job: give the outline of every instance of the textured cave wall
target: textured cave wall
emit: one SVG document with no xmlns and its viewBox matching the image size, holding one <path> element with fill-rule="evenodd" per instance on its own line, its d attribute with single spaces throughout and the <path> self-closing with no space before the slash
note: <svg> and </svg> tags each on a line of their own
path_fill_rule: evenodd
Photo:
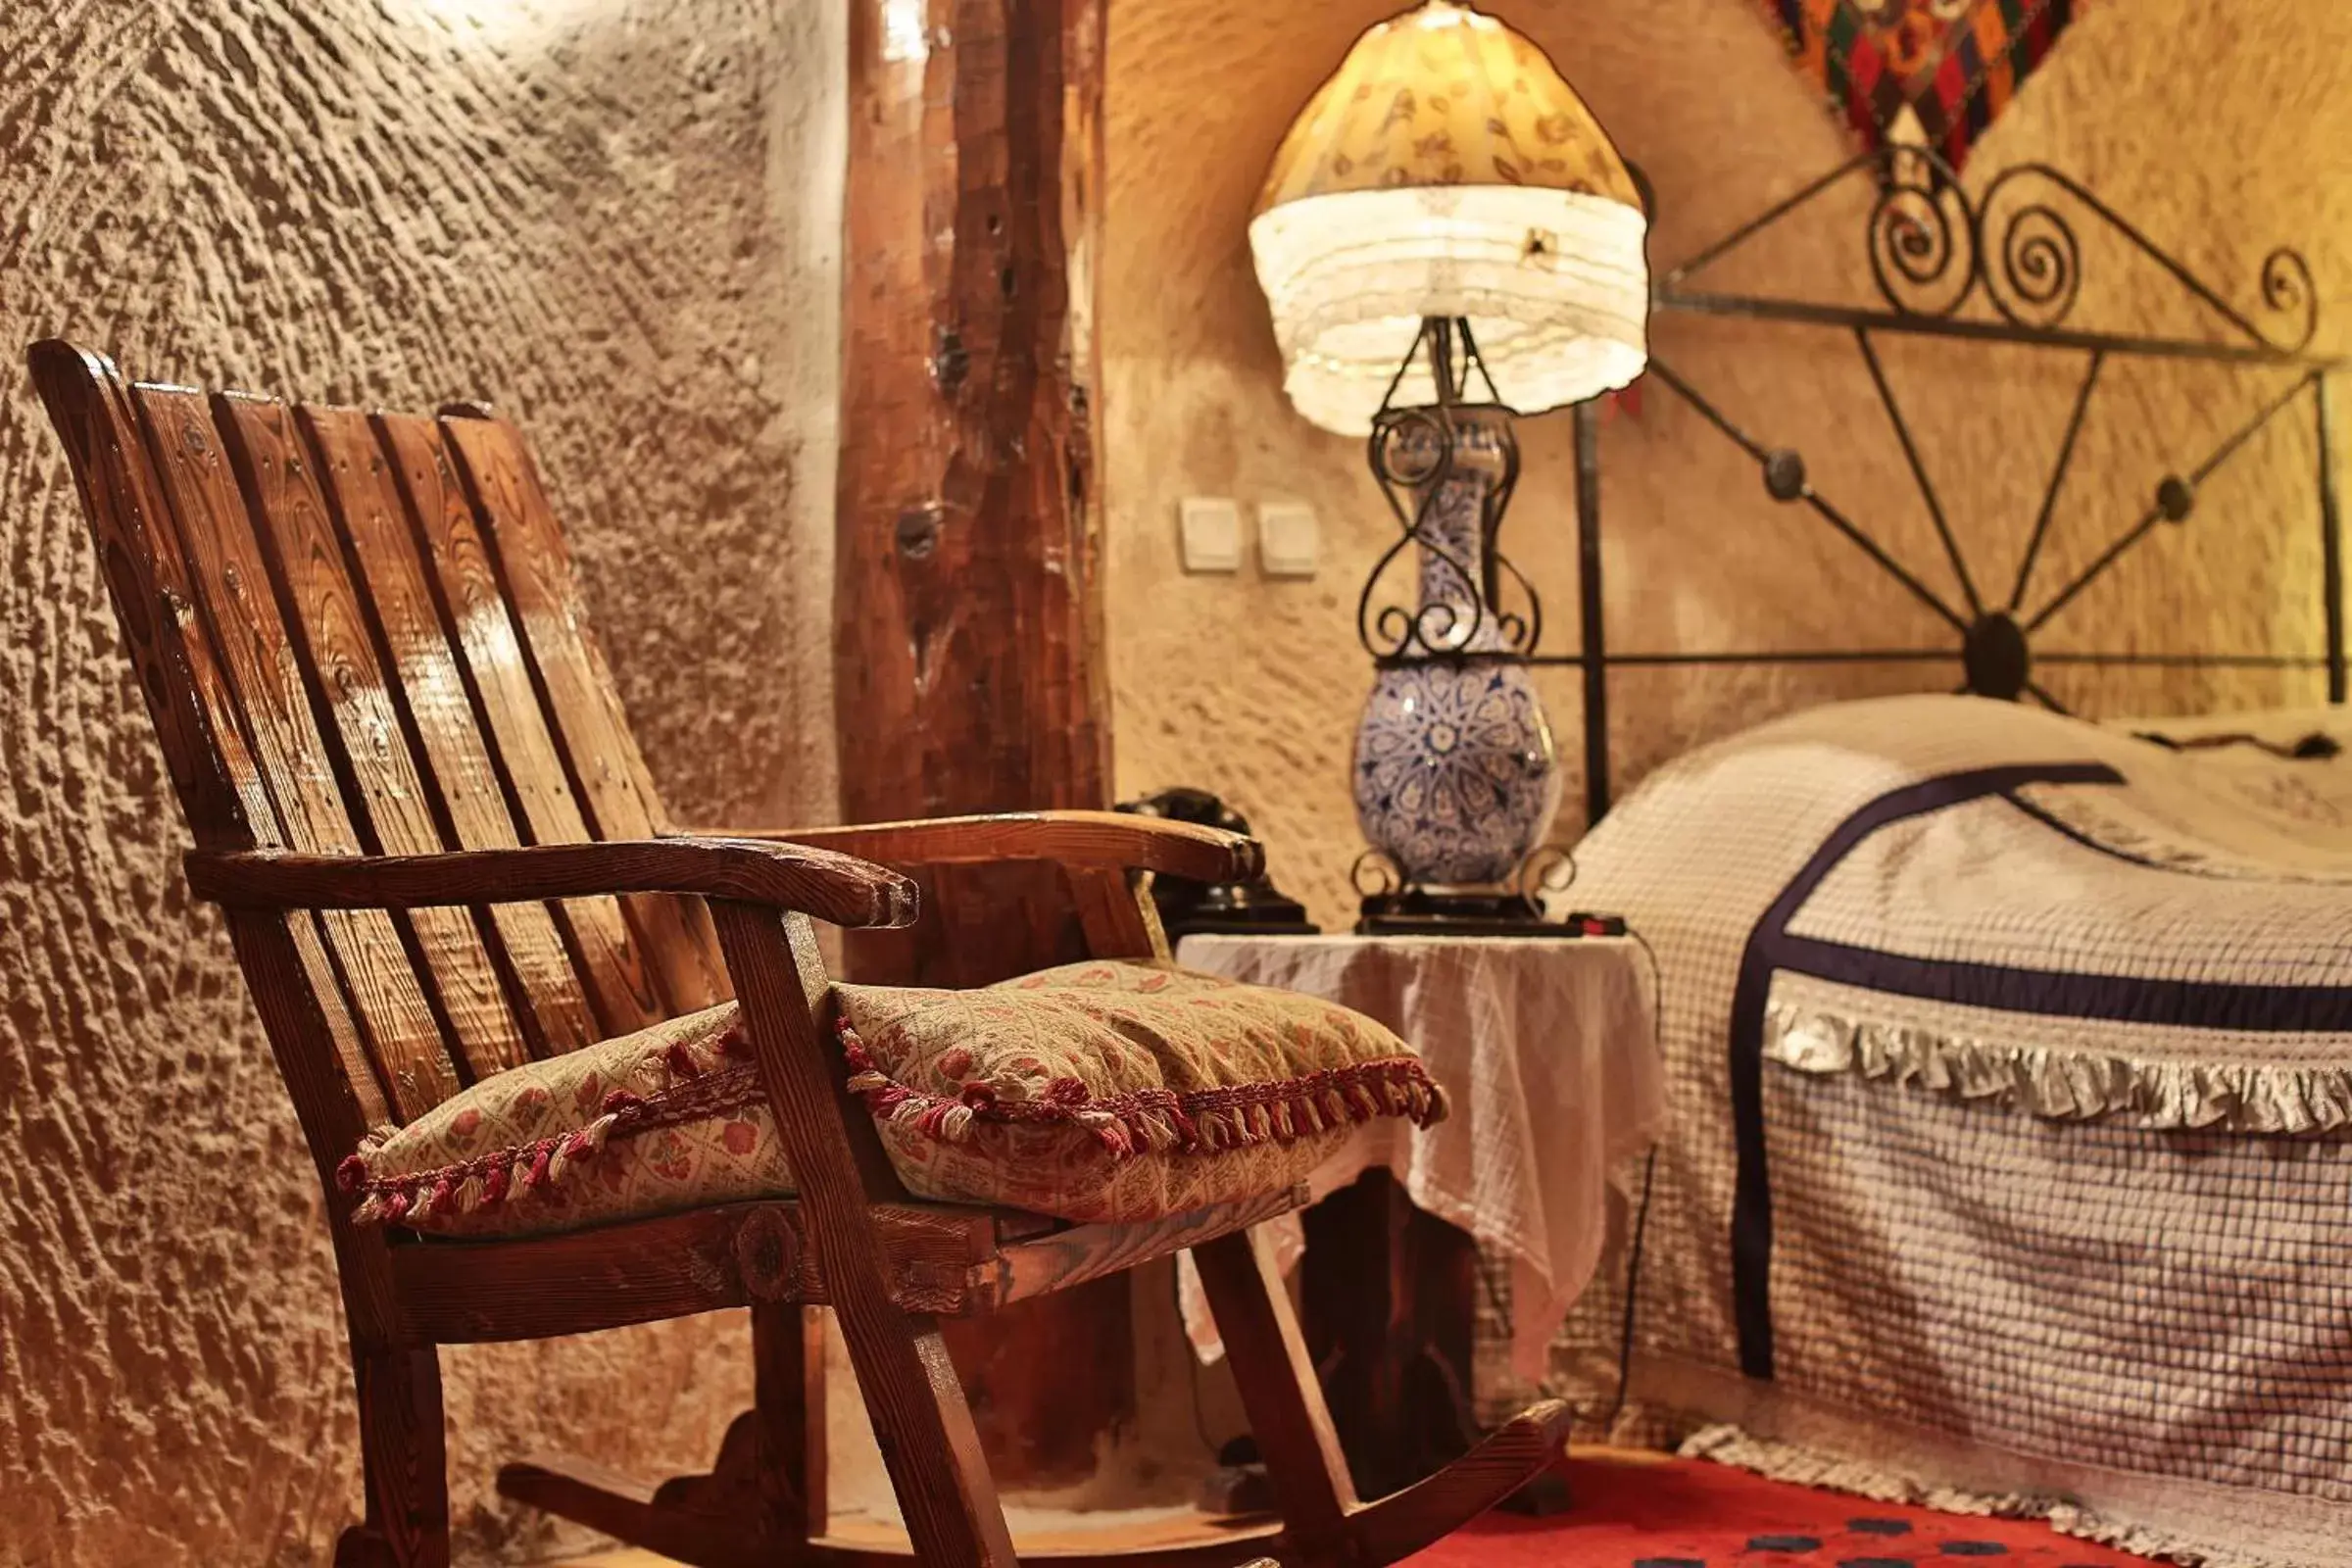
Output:
<svg viewBox="0 0 2352 1568">
<path fill-rule="evenodd" d="M 184 841 L 61 457 L 22 368 L 22 344 L 54 332 L 110 350 L 132 374 L 410 407 L 482 395 L 512 411 L 534 439 L 581 557 L 591 601 L 650 762 L 681 819 L 822 819 L 832 811 L 828 626 L 843 44 L 836 5 L 793 0 L 87 0 L 0 11 L 0 1562 L 98 1568 L 132 1562 L 317 1563 L 357 1506 L 357 1451 L 331 1261 L 295 1125 L 216 917 L 189 905 L 175 862 Z M 653 1475 L 703 1462 L 749 1389 L 740 1323 L 710 1318 L 539 1348 L 487 1347 L 445 1356 L 461 1552 L 514 1557 L 545 1542 L 489 1492 L 500 1459 L 534 1446 L 572 1447 Z"/>
<path fill-rule="evenodd" d="M 1153 0 L 1111 9 L 1103 323 L 1111 650 L 1121 795 L 1187 782 L 1226 792 L 1269 842 L 1275 875 L 1329 926 L 1353 918 L 1346 872 L 1360 847 L 1346 783 L 1353 724 L 1371 674 L 1352 628 L 1361 577 L 1396 534 L 1354 441 L 1313 430 L 1281 398 L 1279 361 L 1250 266 L 1245 228 L 1264 167 L 1291 117 L 1362 26 L 1396 9 L 1392 0 L 1273 8 L 1227 0 Z M 1970 181 L 2036 157 L 2071 170 L 2244 309 L 2257 308 L 2262 256 L 2286 241 L 2308 252 L 2323 300 L 2321 348 L 2352 343 L 2341 302 L 2352 255 L 2352 12 L 2280 0 L 2145 0 L 2089 10 L 1978 149 Z M 1603 424 L 1605 561 L 1612 647 L 1632 651 L 1949 646 L 1941 624 L 1810 515 L 1770 504 L 1750 464 L 1660 385 Z M 1658 191 L 1652 266 L 1672 266 L 1851 152 L 1750 0 L 1495 0 L 1490 7 L 1546 47 Z M 2051 624 L 2044 649 L 2310 653 L 2319 647 L 2316 447 L 2304 413 L 2255 441 L 2206 487 L 2190 525 L 2163 531 Z M 1961 595 L 1850 338 L 1835 332 L 1666 317 L 1653 325 L 1656 350 L 1759 437 L 1804 450 L 1815 482 L 1948 601 Z M 2006 602 L 2083 362 L 2077 356 L 1890 340 L 1883 357 L 1980 587 Z M 2027 603 L 2035 606 L 2136 517 L 2167 466 L 2188 465 L 2283 382 L 2279 375 L 2108 365 Z M 1619 788 L 1697 741 L 1822 699 L 1954 685 L 1957 664 L 1618 673 L 1611 708 Z M 1184 574 L 1177 556 L 1176 502 L 1191 494 L 1309 500 L 1323 522 L 1324 564 L 1312 581 Z M 1572 422 L 1561 413 L 1521 425 L 1525 469 L 1502 543 L 1545 596 L 1549 651 L 1576 646 Z M 1862 304 L 1871 288 L 1859 242 L 1868 202 L 1850 194 L 1709 272 L 1714 284 Z M 2316 675 L 2107 672 L 2046 667 L 2041 679 L 2059 699 L 2095 712 L 2147 712 L 2319 700 Z M 2086 239 L 2077 325 L 2190 331 L 2201 325 L 2147 264 Z M 1565 669 L 1542 678 L 1572 778 L 1559 835 L 1581 832 L 1578 685 Z"/>
</svg>

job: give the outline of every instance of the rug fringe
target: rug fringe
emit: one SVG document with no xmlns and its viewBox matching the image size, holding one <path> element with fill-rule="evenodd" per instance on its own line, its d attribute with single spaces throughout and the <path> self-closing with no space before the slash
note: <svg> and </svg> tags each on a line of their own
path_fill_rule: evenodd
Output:
<svg viewBox="0 0 2352 1568">
<path fill-rule="evenodd" d="M 1750 1435 L 1734 1424 L 1716 1424 L 1695 1432 L 1677 1449 L 1681 1456 L 1714 1461 L 1776 1480 L 1824 1488 L 1877 1500 L 1914 1505 L 1959 1515 L 2043 1520 L 2059 1533 L 2183 1568 L 2312 1568 L 2310 1562 L 2231 1551 L 2218 1552 L 2154 1528 L 2106 1519 L 2062 1497 L 2008 1494 L 1980 1494 L 1928 1485 L 1917 1478 L 1875 1463 Z"/>
<path fill-rule="evenodd" d="M 1914 1478 L 1877 1464 L 1747 1434 L 1736 1425 L 1718 1424 L 1694 1432 L 1678 1448 L 1680 1456 L 1705 1459 L 1747 1470 L 1770 1479 L 1824 1488 L 1877 1500 L 1924 1506 L 1958 1515 L 2019 1519 L 2047 1518 L 2060 1499 L 1972 1493 L 1925 1486 Z"/>
</svg>

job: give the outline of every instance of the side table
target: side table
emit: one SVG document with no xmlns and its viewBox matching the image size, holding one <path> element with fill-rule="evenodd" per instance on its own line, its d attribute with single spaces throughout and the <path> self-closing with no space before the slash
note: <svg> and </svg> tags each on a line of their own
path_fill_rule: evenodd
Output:
<svg viewBox="0 0 2352 1568">
<path fill-rule="evenodd" d="M 1306 1330 L 1359 1491 L 1375 1495 L 1426 1475 L 1471 1440 L 1469 1401 L 1477 1248 L 1511 1269 L 1511 1362 L 1528 1379 L 1542 1376 L 1549 1341 L 1592 1276 L 1605 1246 L 1609 1174 L 1648 1146 L 1662 1118 L 1664 1092 L 1649 959 L 1632 938 L 1195 936 L 1185 938 L 1176 956 L 1187 967 L 1329 998 L 1386 1023 L 1414 1046 L 1451 1102 L 1449 1118 L 1425 1132 L 1384 1121 L 1367 1124 L 1308 1178 L 1313 1207 L 1283 1250 L 1304 1249 L 1300 1284 Z M 1213 1330 L 1188 1301 L 1195 1343 L 1213 1347 Z"/>
</svg>

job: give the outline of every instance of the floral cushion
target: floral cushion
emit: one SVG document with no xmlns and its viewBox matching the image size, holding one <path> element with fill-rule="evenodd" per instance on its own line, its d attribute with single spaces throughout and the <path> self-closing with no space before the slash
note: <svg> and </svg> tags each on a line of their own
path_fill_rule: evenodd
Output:
<svg viewBox="0 0 2352 1568">
<path fill-rule="evenodd" d="M 734 1003 L 730 1003 L 486 1078 L 403 1127 L 370 1133 L 337 1170 L 339 1186 L 361 1197 L 353 1219 L 443 1234 L 538 1234 L 702 1204 L 787 1194 L 792 1180 Z"/>
<path fill-rule="evenodd" d="M 1374 1020 L 1320 999 L 1161 965 L 1098 959 L 969 991 L 837 986 L 840 1031 L 853 1072 L 850 1084 L 875 1113 L 894 1163 L 911 1192 L 945 1200 L 997 1203 L 1078 1220 L 1141 1220 L 1278 1191 L 1298 1181 L 1338 1147 L 1349 1125 L 1386 1113 L 1427 1125 L 1444 1115 L 1444 1098 L 1407 1045 Z"/>
<path fill-rule="evenodd" d="M 1396 1114 L 1427 1126 L 1445 1113 L 1444 1098 L 1404 1042 L 1372 1020 L 1320 1000 L 1152 963 L 1088 961 L 971 991 L 836 985 L 836 1020 L 854 1090 L 872 1111 L 901 1179 L 918 1197 L 1010 1206 L 1080 1221 L 1137 1221 L 1278 1191 L 1301 1179 L 1360 1120 Z M 726 1200 L 789 1193 L 792 1180 L 735 1004 L 729 1004 L 484 1080 L 403 1128 L 371 1134 L 338 1175 L 359 1200 L 355 1219 L 448 1234 L 532 1234 Z"/>
</svg>

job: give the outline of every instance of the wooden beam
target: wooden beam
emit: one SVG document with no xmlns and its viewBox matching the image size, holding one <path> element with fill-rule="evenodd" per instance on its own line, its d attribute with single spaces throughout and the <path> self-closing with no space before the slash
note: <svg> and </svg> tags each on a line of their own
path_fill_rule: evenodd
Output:
<svg viewBox="0 0 2352 1568">
<path fill-rule="evenodd" d="M 847 822 L 1109 805 L 1108 702 L 1102 636 L 1094 284 L 1100 234 L 1104 0 L 852 0 L 834 646 L 843 817 Z M 996 1476 L 1009 1486 L 1077 1480 L 1092 1471 L 1096 1437 L 1135 1414 L 1128 1283 L 1108 1278 L 947 1334 Z M 853 978 L 906 984 L 977 985 L 1086 955 L 1086 932 L 1059 868 L 1034 865 L 924 869 L 922 922 L 893 939 L 858 936 L 846 949 Z"/>
<path fill-rule="evenodd" d="M 854 0 L 836 568 L 836 701 L 847 821 L 1108 804 L 1107 681 L 1102 654 L 1096 396 L 1099 355 L 1091 300 L 1099 231 L 1103 28 L 1102 0 Z"/>
</svg>

